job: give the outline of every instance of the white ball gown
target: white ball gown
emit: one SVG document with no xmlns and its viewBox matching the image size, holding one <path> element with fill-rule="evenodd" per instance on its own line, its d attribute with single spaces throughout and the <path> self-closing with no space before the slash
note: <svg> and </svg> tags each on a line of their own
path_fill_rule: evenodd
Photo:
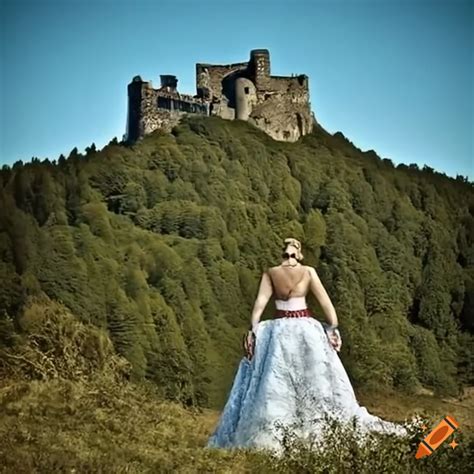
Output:
<svg viewBox="0 0 474 474">
<path fill-rule="evenodd" d="M 403 436 L 407 431 L 401 426 L 381 419 L 371 414 L 358 404 L 350 381 L 337 352 L 331 345 L 322 324 L 312 317 L 285 317 L 260 321 L 255 331 L 256 339 L 254 355 L 250 362 L 245 356 L 240 361 L 231 390 L 215 430 L 208 440 L 206 447 L 239 448 L 265 448 L 281 453 L 282 432 L 276 422 L 292 426 L 299 437 L 317 439 L 323 432 L 323 419 L 335 418 L 343 422 L 356 419 L 358 428 L 363 432 L 376 431 Z M 307 308 L 304 295 L 284 300 L 275 300 L 276 309 L 294 310 Z"/>
</svg>

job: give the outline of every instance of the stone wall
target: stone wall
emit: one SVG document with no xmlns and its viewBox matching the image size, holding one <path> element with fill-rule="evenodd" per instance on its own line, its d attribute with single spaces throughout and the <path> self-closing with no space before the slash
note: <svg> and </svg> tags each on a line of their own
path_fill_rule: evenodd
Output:
<svg viewBox="0 0 474 474">
<path fill-rule="evenodd" d="M 153 89 L 151 82 L 142 81 L 139 75 L 128 85 L 129 101 L 129 109 L 127 123 L 127 140 L 134 141 L 159 128 L 170 130 L 184 114 L 193 113 L 218 116 L 230 120 L 236 119 L 249 121 L 275 139 L 285 141 L 295 141 L 304 135 L 311 132 L 315 119 L 311 111 L 309 97 L 309 83 L 307 75 L 290 76 L 271 76 L 270 71 L 270 59 L 268 49 L 251 50 L 250 61 L 225 65 L 196 64 L 196 96 L 181 94 L 176 89 L 177 80 L 176 76 L 161 76 L 162 85 L 161 89 Z"/>
<path fill-rule="evenodd" d="M 221 99 L 222 94 L 222 82 L 225 77 L 237 72 L 246 72 L 248 63 L 244 62 L 242 63 L 238 63 L 227 65 L 196 64 L 196 81 L 197 95 L 200 97 Z"/>
<path fill-rule="evenodd" d="M 156 89 L 153 88 L 151 82 L 142 81 L 140 77 L 136 76 L 128 88 L 129 96 L 128 129 L 126 135 L 128 141 L 134 141 L 159 128 L 169 131 L 177 124 L 182 116 L 187 113 L 192 113 L 205 115 L 209 115 L 209 104 L 205 103 L 201 100 L 189 95 L 181 94 L 171 91 L 166 88 Z"/>
<path fill-rule="evenodd" d="M 257 92 L 257 105 L 253 107 L 249 120 L 276 140 L 289 141 L 295 141 L 312 131 L 313 121 L 309 99 L 309 85 L 307 76 L 302 75 L 293 77 L 269 76 L 268 81 L 268 88 Z"/>
</svg>

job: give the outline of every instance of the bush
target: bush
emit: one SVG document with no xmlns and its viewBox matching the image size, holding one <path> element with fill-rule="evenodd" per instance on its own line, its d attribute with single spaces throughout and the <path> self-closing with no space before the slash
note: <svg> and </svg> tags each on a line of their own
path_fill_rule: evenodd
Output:
<svg viewBox="0 0 474 474">
<path fill-rule="evenodd" d="M 20 321 L 23 332 L 15 345 L 8 348 L 0 348 L 0 379 L 9 378 L 24 380 L 36 380 L 65 379 L 73 380 L 86 379 L 98 376 L 125 379 L 129 372 L 130 364 L 123 358 L 116 355 L 111 341 L 105 332 L 95 326 L 82 323 L 69 312 L 65 307 L 58 303 L 50 301 L 43 302 L 32 299 L 24 311 Z"/>
<path fill-rule="evenodd" d="M 431 426 L 440 421 L 421 417 L 405 425 L 409 436 L 401 438 L 395 435 L 372 432 L 362 435 L 356 421 L 349 423 L 342 423 L 336 420 L 327 419 L 323 437 L 317 440 L 306 439 L 296 436 L 292 427 L 280 426 L 283 433 L 283 449 L 281 453 L 274 452 L 267 456 L 258 458 L 255 465 L 255 472 L 301 473 L 320 473 L 331 474 L 350 473 L 367 474 L 380 473 L 395 474 L 439 472 L 471 473 L 474 462 L 474 439 L 457 432 L 456 437 L 459 446 L 454 450 L 445 443 L 430 456 L 417 460 L 415 456 L 419 443 L 426 434 L 422 431 L 421 425 Z"/>
</svg>

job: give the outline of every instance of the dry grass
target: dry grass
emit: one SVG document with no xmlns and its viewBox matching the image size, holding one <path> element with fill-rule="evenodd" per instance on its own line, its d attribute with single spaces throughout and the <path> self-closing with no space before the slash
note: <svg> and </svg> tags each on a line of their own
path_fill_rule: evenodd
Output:
<svg viewBox="0 0 474 474">
<path fill-rule="evenodd" d="M 0 388 L 0 404 L 3 414 L 0 423 L 0 455 L 6 472 L 75 472 L 134 472 L 189 472 L 206 460 L 206 453 L 200 449 L 205 443 L 209 430 L 209 419 L 196 410 L 186 409 L 177 404 L 161 400 L 157 397 L 152 387 L 127 383 L 111 386 L 98 379 L 87 383 L 64 380 L 20 382 L 12 382 Z M 228 458 L 225 453 L 221 456 L 212 453 L 218 466 L 220 457 L 224 461 Z"/>
<path fill-rule="evenodd" d="M 182 473 L 201 472 L 290 472 L 289 467 L 261 454 L 239 451 L 203 449 L 219 417 L 217 411 L 184 408 L 178 404 L 161 400 L 152 386 L 132 384 L 128 382 L 108 384 L 98 378 L 87 381 L 56 380 L 23 382 L 11 380 L 0 387 L 0 407 L 2 411 L 0 422 L 0 458 L 4 473 L 81 472 L 112 472 L 117 473 L 174 472 Z M 389 398 L 379 395 L 366 404 L 376 412 L 388 416 L 389 406 L 395 407 L 396 419 L 405 404 L 406 413 L 419 404 L 421 400 L 404 397 Z M 464 420 L 468 415 L 461 406 L 451 410 L 454 416 Z M 442 401 L 437 410 L 442 413 L 445 405 Z M 316 463 L 307 459 L 306 464 Z"/>
<path fill-rule="evenodd" d="M 311 452 L 291 444 L 282 460 L 268 454 L 246 450 L 204 449 L 206 443 L 219 418 L 219 411 L 189 408 L 161 399 L 158 390 L 150 384 L 136 384 L 129 381 L 126 361 L 114 354 L 112 346 L 99 329 L 81 324 L 60 305 L 51 304 L 47 307 L 34 303 L 24 323 L 34 326 L 34 330 L 18 347 L 1 350 L 0 362 L 0 473 L 81 473 L 85 472 L 124 473 L 178 473 L 325 472 L 330 473 L 363 472 L 424 472 L 420 467 L 442 469 L 446 466 L 455 467 L 457 474 L 462 474 L 471 459 L 474 465 L 474 445 L 466 439 L 454 454 L 446 450 L 434 459 L 429 459 L 423 464 L 414 464 L 414 444 L 396 444 L 393 439 L 384 440 L 377 452 L 371 444 L 354 452 L 354 441 L 350 433 L 335 431 L 330 446 Z M 399 420 L 416 413 L 424 412 L 435 419 L 450 413 L 457 418 L 466 433 L 472 429 L 474 398 L 472 392 L 463 400 L 438 400 L 427 394 L 410 397 L 397 394 L 360 394 L 358 399 L 372 412 L 388 419 Z M 339 453 L 337 460 L 333 455 L 333 449 Z"/>
<path fill-rule="evenodd" d="M 335 429 L 326 446 L 322 446 L 319 451 L 309 451 L 295 441 L 290 442 L 283 458 L 275 458 L 268 454 L 246 450 L 204 449 L 208 438 L 215 426 L 220 413 L 210 410 L 190 409 L 160 399 L 152 386 L 129 383 L 109 385 L 98 379 L 91 378 L 87 383 L 60 379 L 44 381 L 5 381 L 0 389 L 0 405 L 3 415 L 0 420 L 0 458 L 4 473 L 77 472 L 112 472 L 117 473 L 174 472 L 182 473 L 201 472 L 354 472 L 354 467 L 359 467 L 358 472 L 407 472 L 406 460 L 411 459 L 410 472 L 424 472 L 411 469 L 415 465 L 414 452 L 421 435 L 415 436 L 410 444 L 398 444 L 392 439 L 385 440 L 383 455 L 375 453 L 371 447 L 354 451 L 354 443 L 350 436 Z M 456 473 L 470 472 L 461 463 L 461 458 L 474 460 L 473 444 L 464 439 L 455 452 L 443 451 L 444 458 L 422 460 L 425 468 L 439 468 L 457 461 Z M 337 444 L 338 458 L 333 454 Z M 381 465 L 391 470 L 383 471 Z M 465 450 L 461 451 L 463 441 Z"/>
<path fill-rule="evenodd" d="M 440 399 L 435 397 L 427 391 L 414 395 L 406 395 L 395 392 L 366 393 L 360 392 L 358 397 L 359 401 L 371 411 L 381 417 L 396 420 L 402 420 L 407 417 L 417 414 L 424 414 L 440 418 L 440 419 L 449 414 L 454 416 L 464 431 L 474 433 L 474 391 L 469 388 L 465 390 L 465 395 L 461 398 Z"/>
</svg>

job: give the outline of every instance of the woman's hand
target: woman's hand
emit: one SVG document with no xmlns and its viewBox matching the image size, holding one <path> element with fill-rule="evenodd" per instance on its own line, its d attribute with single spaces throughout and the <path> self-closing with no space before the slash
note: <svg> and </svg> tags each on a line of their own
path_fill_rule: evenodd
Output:
<svg viewBox="0 0 474 474">
<path fill-rule="evenodd" d="M 326 323 L 322 323 L 329 341 L 332 347 L 338 352 L 340 352 L 342 344 L 342 339 L 339 331 L 336 326 L 332 326 Z"/>
<path fill-rule="evenodd" d="M 342 340 L 339 332 L 337 329 L 327 334 L 328 335 L 329 341 L 333 348 L 338 352 L 340 352 L 342 344 Z"/>
<path fill-rule="evenodd" d="M 251 361 L 254 355 L 255 345 L 255 341 L 256 337 L 254 332 L 250 329 L 246 335 L 244 335 L 243 344 L 245 355 Z"/>
</svg>

